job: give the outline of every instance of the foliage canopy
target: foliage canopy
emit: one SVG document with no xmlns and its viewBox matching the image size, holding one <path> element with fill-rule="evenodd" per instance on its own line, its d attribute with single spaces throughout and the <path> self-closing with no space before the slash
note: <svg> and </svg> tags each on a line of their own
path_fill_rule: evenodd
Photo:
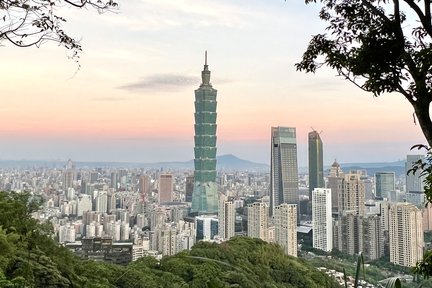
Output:
<svg viewBox="0 0 432 288">
<path fill-rule="evenodd" d="M 432 33 L 431 2 L 427 0 L 305 0 L 306 4 L 313 2 L 319 2 L 322 6 L 319 15 L 320 19 L 328 23 L 325 33 L 313 36 L 300 62 L 295 65 L 298 70 L 309 72 L 314 72 L 324 65 L 328 66 L 337 71 L 338 75 L 342 76 L 364 90 L 371 92 L 376 96 L 386 92 L 397 92 L 403 95 L 412 106 L 423 133 L 430 147 L 432 144 L 432 123 L 430 118 L 429 109 L 432 98 Z"/>
<path fill-rule="evenodd" d="M 40 204 L 39 200 L 26 193 L 0 192 L 0 287 L 145 287 L 302 287 L 318 288 L 326 287 L 333 288 L 340 287 L 333 279 L 308 264 L 302 260 L 286 256 L 278 245 L 266 243 L 258 239 L 238 237 L 219 245 L 200 241 L 191 251 L 184 251 L 176 255 L 164 258 L 159 262 L 153 258 L 145 257 L 124 266 L 92 261 L 85 261 L 77 258 L 67 249 L 58 245 L 51 237 L 50 229 L 31 218 L 31 214 Z"/>
<path fill-rule="evenodd" d="M 77 9 L 90 8 L 94 8 L 100 13 L 108 10 L 117 8 L 118 4 L 113 0 L 0 0 L 0 42 L 7 41 L 19 47 L 39 46 L 48 41 L 53 41 L 71 51 L 70 57 L 78 60 L 82 48 L 80 43 L 66 32 L 61 25 L 67 21 L 59 13 L 59 8 L 68 6 Z"/>
</svg>

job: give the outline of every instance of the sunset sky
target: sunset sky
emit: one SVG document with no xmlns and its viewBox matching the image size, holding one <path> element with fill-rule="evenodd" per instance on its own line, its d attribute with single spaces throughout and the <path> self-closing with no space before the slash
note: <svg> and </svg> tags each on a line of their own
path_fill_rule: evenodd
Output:
<svg viewBox="0 0 432 288">
<path fill-rule="evenodd" d="M 107 13 L 100 15 L 96 12 L 65 8 L 59 13 L 69 20 L 64 30 L 80 39 L 85 52 L 81 55 L 81 69 L 77 72 L 77 65 L 67 58 L 67 51 L 53 43 L 48 43 L 39 48 L 17 48 L 5 42 L 0 47 L 1 78 L 0 93 L 0 160 L 10 159 L 110 161 L 152 162 L 193 159 L 194 90 L 198 87 L 204 62 L 204 51 L 208 50 L 209 69 L 213 72 L 211 81 L 218 92 L 218 154 L 233 154 L 241 158 L 262 163 L 270 162 L 270 126 L 288 126 L 297 128 L 299 166 L 307 164 L 307 134 L 312 128 L 322 132 L 325 166 L 336 158 L 339 162 L 364 162 L 395 161 L 404 158 L 412 145 L 424 142 L 420 129 L 413 121 L 413 110 L 400 94 L 383 95 L 377 99 L 338 77 L 334 71 L 323 69 L 314 75 L 295 71 L 294 64 L 299 61 L 311 35 L 322 32 L 324 27 L 317 17 L 318 5 L 305 6 L 302 0 L 200 0 L 120 0 L 119 13 Z"/>
</svg>

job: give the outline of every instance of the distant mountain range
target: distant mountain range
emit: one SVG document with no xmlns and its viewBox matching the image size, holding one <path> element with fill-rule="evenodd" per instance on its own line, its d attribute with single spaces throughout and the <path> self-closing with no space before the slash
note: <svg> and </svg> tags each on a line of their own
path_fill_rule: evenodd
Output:
<svg viewBox="0 0 432 288">
<path fill-rule="evenodd" d="M 158 162 L 154 163 L 122 162 L 99 162 L 73 161 L 77 168 L 82 168 L 86 167 L 91 168 L 105 168 L 109 167 L 118 168 L 133 168 L 156 169 L 176 169 L 194 170 L 194 160 L 190 160 L 188 161 Z M 231 171 L 235 170 L 252 171 L 270 171 L 269 165 L 265 164 L 252 162 L 247 160 L 241 159 L 231 154 L 217 156 L 217 169 L 220 170 Z M 0 160 L 0 168 L 27 168 L 36 167 L 59 168 L 63 168 L 67 162 L 63 160 L 43 161 L 45 160 Z"/>
<path fill-rule="evenodd" d="M 156 169 L 194 170 L 194 160 L 187 161 L 160 162 L 154 163 L 114 162 L 97 162 L 75 161 L 76 167 L 81 168 L 85 167 L 92 168 L 106 168 L 110 167 L 117 168 L 133 168 Z M 268 172 L 271 170 L 269 164 L 258 163 L 238 158 L 231 154 L 217 156 L 217 169 L 227 171 L 245 171 Z M 393 162 L 359 163 L 340 163 L 341 168 L 346 172 L 350 170 L 365 170 L 371 176 L 380 171 L 392 171 L 397 175 L 401 175 L 405 174 L 405 161 L 396 161 Z M 64 160 L 42 161 L 32 160 L 0 160 L 0 168 L 27 168 L 36 167 L 59 168 L 63 168 L 66 163 Z M 307 167 L 299 167 L 300 173 L 307 173 Z M 325 171 L 329 169 L 331 165 L 324 167 Z"/>
</svg>

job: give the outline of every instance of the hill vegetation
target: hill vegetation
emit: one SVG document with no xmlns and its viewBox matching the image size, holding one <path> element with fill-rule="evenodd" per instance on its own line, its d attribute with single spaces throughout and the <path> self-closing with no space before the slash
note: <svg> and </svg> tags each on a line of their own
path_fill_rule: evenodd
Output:
<svg viewBox="0 0 432 288">
<path fill-rule="evenodd" d="M 335 281 L 302 260 L 285 256 L 279 246 L 258 240 L 245 237 L 237 237 L 220 245 L 212 243 L 200 242 L 190 251 L 185 251 L 176 255 L 163 258 L 160 262 L 151 257 L 145 257 L 124 266 L 79 259 L 67 249 L 58 245 L 52 238 L 52 231 L 49 225 L 39 223 L 31 217 L 41 204 L 40 200 L 25 193 L 0 192 L 0 287 L 311 287 L 339 287 Z"/>
</svg>

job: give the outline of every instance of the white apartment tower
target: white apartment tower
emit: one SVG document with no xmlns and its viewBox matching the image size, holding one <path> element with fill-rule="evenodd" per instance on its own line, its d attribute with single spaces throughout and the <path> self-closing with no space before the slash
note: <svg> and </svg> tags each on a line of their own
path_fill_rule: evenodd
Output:
<svg viewBox="0 0 432 288">
<path fill-rule="evenodd" d="M 411 267 L 415 266 L 418 261 L 422 259 L 423 255 L 424 240 L 423 236 L 422 217 L 421 211 L 414 205 L 409 203 L 399 203 L 391 205 L 389 213 L 390 220 L 389 231 L 390 261 L 391 262 L 402 266 Z"/>
<path fill-rule="evenodd" d="M 297 204 L 291 204 L 283 203 L 283 204 L 276 206 L 274 210 L 275 230 L 275 242 L 281 246 L 286 254 L 297 258 Z"/>
<path fill-rule="evenodd" d="M 267 204 L 262 202 L 254 202 L 256 203 L 249 204 L 247 208 L 248 218 L 248 236 L 254 238 L 258 238 L 267 241 L 268 235 L 268 222 L 269 208 Z"/>
<path fill-rule="evenodd" d="M 332 218 L 332 194 L 330 189 L 320 188 L 315 188 L 312 192 L 312 212 L 313 234 L 313 247 L 327 252 L 331 251 L 333 247 L 332 238 L 333 234 L 332 225 L 333 227 Z"/>
<path fill-rule="evenodd" d="M 235 235 L 235 206 L 232 201 L 228 201 L 226 195 L 221 195 L 219 203 L 219 211 L 218 215 L 219 219 L 218 233 L 220 237 L 224 240 L 228 240 Z"/>
</svg>

